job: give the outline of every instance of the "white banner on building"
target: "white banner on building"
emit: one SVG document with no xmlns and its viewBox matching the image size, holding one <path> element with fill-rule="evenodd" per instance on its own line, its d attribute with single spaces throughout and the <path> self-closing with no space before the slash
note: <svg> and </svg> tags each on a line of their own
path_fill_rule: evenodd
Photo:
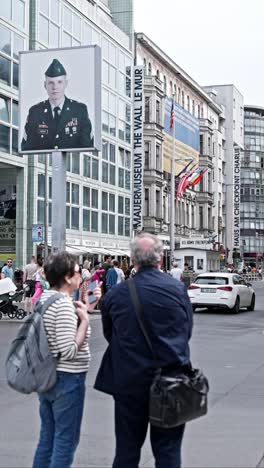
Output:
<svg viewBox="0 0 264 468">
<path fill-rule="evenodd" d="M 180 248 L 193 248 L 198 249 L 213 250 L 213 246 L 211 241 L 209 239 L 201 238 L 188 238 L 190 239 L 184 238 L 180 238 Z"/>
<path fill-rule="evenodd" d="M 233 236 L 233 247 L 239 249 L 240 247 L 240 148 L 235 146 L 234 151 L 234 161 L 233 182 L 234 194 L 233 217 L 234 221 Z"/>
<path fill-rule="evenodd" d="M 133 130 L 133 231 L 140 231 L 142 228 L 143 204 L 143 176 L 144 166 L 143 151 L 144 147 L 143 136 L 144 108 L 144 75 L 143 66 L 134 66 L 133 85 L 133 99 L 134 107 Z"/>
</svg>

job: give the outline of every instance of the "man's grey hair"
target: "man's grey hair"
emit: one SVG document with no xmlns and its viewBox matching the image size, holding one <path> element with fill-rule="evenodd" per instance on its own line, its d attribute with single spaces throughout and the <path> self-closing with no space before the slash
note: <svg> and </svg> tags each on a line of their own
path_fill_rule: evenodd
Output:
<svg viewBox="0 0 264 468">
<path fill-rule="evenodd" d="M 160 262 L 163 255 L 163 244 L 161 240 L 156 236 L 149 233 L 145 233 L 140 234 L 133 239 L 130 244 L 131 254 L 132 260 L 134 264 L 141 267 L 146 266 L 157 266 Z"/>
</svg>

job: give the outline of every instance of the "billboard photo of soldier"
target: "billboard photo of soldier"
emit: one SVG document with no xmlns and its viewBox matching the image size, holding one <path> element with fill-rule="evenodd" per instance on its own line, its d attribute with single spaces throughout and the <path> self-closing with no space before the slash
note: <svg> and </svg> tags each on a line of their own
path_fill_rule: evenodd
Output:
<svg viewBox="0 0 264 468">
<path fill-rule="evenodd" d="M 100 150 L 101 138 L 101 65 L 100 50 L 98 46 L 87 46 L 83 47 L 26 52 L 22 52 L 20 56 L 20 122 L 19 131 L 20 153 L 34 153 L 58 151 L 75 151 Z"/>
</svg>

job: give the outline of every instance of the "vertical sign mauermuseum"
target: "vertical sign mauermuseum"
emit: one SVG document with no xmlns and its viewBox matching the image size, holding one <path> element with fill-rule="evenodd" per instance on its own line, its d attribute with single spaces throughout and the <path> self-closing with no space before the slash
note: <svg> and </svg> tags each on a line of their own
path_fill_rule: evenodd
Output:
<svg viewBox="0 0 264 468">
<path fill-rule="evenodd" d="M 144 111 L 144 73 L 142 65 L 134 67 L 133 84 L 133 99 L 134 107 L 133 130 L 133 231 L 140 231 L 142 228 L 143 200 L 143 172 L 144 168 L 143 151 L 143 133 Z"/>
<path fill-rule="evenodd" d="M 234 169 L 233 176 L 234 198 L 234 202 L 233 207 L 234 205 L 233 214 L 234 223 L 233 234 L 233 247 L 239 249 L 240 247 L 240 148 L 235 146 L 234 151 Z"/>
</svg>

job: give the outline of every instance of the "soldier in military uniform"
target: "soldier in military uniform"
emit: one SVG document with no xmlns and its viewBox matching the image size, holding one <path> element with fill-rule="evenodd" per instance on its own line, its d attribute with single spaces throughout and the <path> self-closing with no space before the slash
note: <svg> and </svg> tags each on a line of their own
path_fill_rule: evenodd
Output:
<svg viewBox="0 0 264 468">
<path fill-rule="evenodd" d="M 22 151 L 31 150 L 52 150 L 82 148 L 92 148 L 94 145 L 91 122 L 88 115 L 87 106 L 84 104 L 70 99 L 65 96 L 65 91 L 67 84 L 66 71 L 62 64 L 56 59 L 54 59 L 45 73 L 45 80 L 44 85 L 48 95 L 49 99 L 35 105 L 30 108 L 21 145 Z"/>
</svg>

